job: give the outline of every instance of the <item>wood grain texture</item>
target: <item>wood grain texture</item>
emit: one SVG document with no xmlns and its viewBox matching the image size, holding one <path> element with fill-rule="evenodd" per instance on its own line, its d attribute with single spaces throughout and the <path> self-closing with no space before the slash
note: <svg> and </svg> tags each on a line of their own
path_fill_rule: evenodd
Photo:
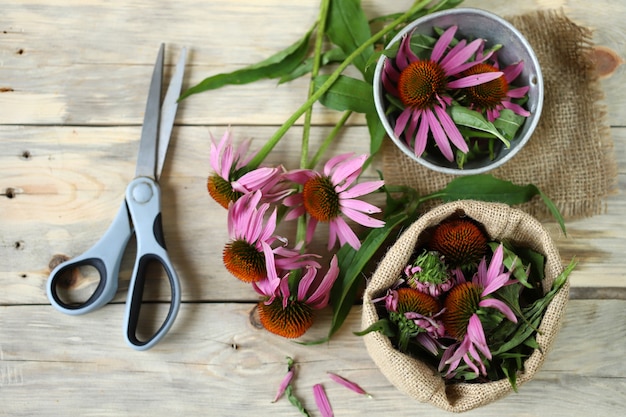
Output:
<svg viewBox="0 0 626 417">
<path fill-rule="evenodd" d="M 314 411 L 312 385 L 323 381 L 337 416 L 419 414 L 436 416 L 448 414 L 405 398 L 383 378 L 352 331 L 359 330 L 359 307 L 354 308 L 345 326 L 328 345 L 304 346 L 273 336 L 253 326 L 249 316 L 258 296 L 228 274 L 221 263 L 221 251 L 227 239 L 225 212 L 206 195 L 210 134 L 219 137 L 229 125 L 237 139 L 252 138 L 252 147 L 257 149 L 304 100 L 308 86 L 305 79 L 278 86 L 275 80 L 230 87 L 190 97 L 181 103 L 162 181 L 164 226 L 169 252 L 182 280 L 183 306 L 173 330 L 161 344 L 147 352 L 135 352 L 124 345 L 121 327 L 133 251 L 123 260 L 120 290 L 113 304 L 85 317 L 68 317 L 53 311 L 45 294 L 46 278 L 56 261 L 81 253 L 99 238 L 115 214 L 133 172 L 149 79 L 158 45 L 167 42 L 166 70 L 168 74 L 181 46 L 190 48 L 185 84 L 190 87 L 206 77 L 258 62 L 297 40 L 315 22 L 320 0 L 299 0 L 284 8 L 282 0 L 124 0 L 0 1 L 0 269 L 0 416 L 71 416 L 297 415 L 297 411 L 284 399 L 274 405 L 270 402 L 286 368 L 285 355 L 293 356 L 299 364 L 295 393 Z M 626 100 L 625 65 L 619 65 L 602 82 L 619 171 L 616 194 L 608 199 L 605 214 L 569 223 L 565 237 L 555 223 L 546 223 L 566 263 L 575 256 L 580 263 L 571 276 L 573 296 L 558 343 L 537 378 L 496 404 L 466 414 L 478 416 L 620 416 L 626 413 L 625 347 L 626 329 L 626 216 Z M 626 59 L 626 3 L 615 0 L 534 0 L 513 2 L 466 0 L 463 6 L 484 8 L 506 17 L 545 8 L 560 10 L 577 23 L 592 28 L 594 43 Z M 368 151 L 368 133 L 363 118 L 355 115 L 328 153 Z M 292 128 L 267 160 L 293 168 L 298 165 L 301 127 Z M 317 148 L 339 116 L 316 105 L 311 147 Z M 413 1 L 362 0 L 368 17 L 405 10 Z M 329 381 L 325 371 L 335 371 L 358 382 L 376 397 L 369 401 Z M 324 336 L 329 317 L 326 310 L 306 340 Z M 381 161 L 375 161 L 364 177 L 375 178 Z M 158 292 L 150 292 L 149 299 L 162 300 Z M 281 225 L 286 234 L 293 231 L 293 225 Z M 87 278 L 80 285 L 94 285 Z M 326 239 L 322 228 L 318 240 Z"/>
<path fill-rule="evenodd" d="M 29 339 L 5 338 L 0 344 L 0 393 L 3 414 L 13 416 L 95 415 L 99 416 L 144 415 L 160 416 L 209 415 L 214 416 L 299 415 L 285 398 L 272 405 L 271 401 L 286 370 L 285 356 L 293 357 L 298 365 L 294 384 L 296 393 L 315 416 L 312 385 L 323 382 L 337 416 L 425 414 L 431 416 L 444 416 L 448 413 L 410 399 L 391 387 L 366 353 L 361 340 L 350 332 L 360 329 L 359 309 L 355 309 L 335 340 L 319 346 L 302 346 L 255 328 L 249 322 L 250 304 L 183 304 L 179 319 L 172 331 L 158 346 L 147 352 L 133 352 L 124 345 L 120 325 L 123 314 L 122 305 L 112 305 L 86 317 L 53 316 L 47 306 L 0 307 L 0 334 L 16 334 L 28 329 Z M 626 301 L 573 300 L 568 307 L 567 317 L 558 339 L 537 378 L 520 387 L 520 391 L 486 407 L 468 412 L 468 416 L 620 416 L 626 411 L 625 348 L 622 342 L 626 336 Z M 330 380 L 326 375 L 330 370 L 358 382 L 374 399 L 361 397 Z M 324 334 L 328 316 L 322 316 L 307 337 L 314 339 Z"/>
</svg>

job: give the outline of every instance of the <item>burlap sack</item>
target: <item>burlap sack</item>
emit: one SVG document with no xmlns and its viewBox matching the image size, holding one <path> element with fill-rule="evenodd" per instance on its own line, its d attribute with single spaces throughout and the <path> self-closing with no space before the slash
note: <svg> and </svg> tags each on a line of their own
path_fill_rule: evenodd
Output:
<svg viewBox="0 0 626 417">
<path fill-rule="evenodd" d="M 563 270 L 561 258 L 547 230 L 534 218 L 525 212 L 503 204 L 472 201 L 458 201 L 436 207 L 422 216 L 407 229 L 388 251 L 376 269 L 364 292 L 362 316 L 363 330 L 380 319 L 372 300 L 385 294 L 387 289 L 401 276 L 403 268 L 408 263 L 423 230 L 438 223 L 461 210 L 468 216 L 483 224 L 491 239 L 508 241 L 515 245 L 528 247 L 543 254 L 546 258 L 545 270 L 544 293 L 550 289 L 554 280 Z M 447 384 L 432 366 L 402 353 L 395 349 L 389 339 L 376 331 L 364 336 L 365 345 L 370 356 L 388 380 L 401 391 L 421 402 L 428 402 L 447 411 L 463 412 L 492 402 L 513 391 L 507 379 L 486 383 L 465 383 Z M 548 307 L 539 328 L 541 333 L 537 335 L 537 341 L 542 350 L 535 350 L 525 363 L 523 373 L 519 374 L 517 380 L 519 386 L 531 379 L 539 369 L 552 345 L 562 322 L 569 293 L 569 281 L 557 294 Z"/>
<path fill-rule="evenodd" d="M 592 47 L 591 30 L 577 25 L 561 13 L 553 11 L 540 11 L 513 17 L 508 19 L 526 38 L 535 52 L 543 73 L 545 97 L 543 110 L 537 128 L 524 148 L 507 163 L 490 172 L 495 176 L 520 185 L 534 184 L 552 199 L 566 219 L 580 218 L 602 213 L 606 208 L 606 198 L 616 190 L 617 169 L 610 130 L 606 117 L 606 109 L 602 101 L 604 95 L 593 63 L 589 53 Z M 444 187 L 456 176 L 434 172 L 412 160 L 396 147 L 391 140 L 385 139 L 383 149 L 383 174 L 387 184 L 412 186 L 422 195 L 433 193 Z M 536 199 L 520 207 L 540 219 L 548 219 L 552 216 L 540 199 Z"/>
</svg>

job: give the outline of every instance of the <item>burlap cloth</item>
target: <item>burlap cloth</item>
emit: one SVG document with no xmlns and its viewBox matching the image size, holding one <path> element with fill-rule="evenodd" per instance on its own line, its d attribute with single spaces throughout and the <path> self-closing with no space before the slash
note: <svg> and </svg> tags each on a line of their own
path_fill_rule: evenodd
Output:
<svg viewBox="0 0 626 417">
<path fill-rule="evenodd" d="M 560 12 L 552 11 L 540 11 L 513 17 L 508 19 L 527 39 L 538 57 L 544 80 L 544 105 L 539 123 L 532 137 L 521 151 L 501 167 L 489 172 L 495 176 L 522 185 L 533 183 L 552 199 L 566 219 L 582 218 L 604 212 L 606 208 L 605 198 L 613 192 L 616 185 L 617 170 L 610 130 L 606 120 L 606 108 L 600 101 L 604 98 L 595 68 L 589 56 L 591 46 L 591 31 L 575 24 Z M 385 180 L 388 184 L 412 186 L 422 195 L 437 191 L 444 187 L 454 176 L 434 172 L 413 161 L 395 146 L 392 141 L 386 139 L 383 148 L 383 172 Z M 541 219 L 548 219 L 549 212 L 539 198 L 519 207 Z"/>
<path fill-rule="evenodd" d="M 408 262 L 423 230 L 438 223 L 459 210 L 484 225 L 489 236 L 494 240 L 507 240 L 513 244 L 530 248 L 546 256 L 544 288 L 544 293 L 551 287 L 554 280 L 563 270 L 560 256 L 549 234 L 539 221 L 523 211 L 503 204 L 472 201 L 458 201 L 439 206 L 426 213 L 410 226 L 393 245 L 381 261 L 366 288 L 363 296 L 362 329 L 366 328 L 380 319 L 372 300 L 385 294 L 387 289 L 400 277 L 403 269 Z M 445 410 L 456 412 L 466 411 L 484 405 L 504 396 L 512 391 L 508 379 L 485 383 L 459 383 L 447 385 L 432 366 L 404 354 L 395 349 L 387 337 L 378 332 L 372 332 L 363 337 L 369 354 L 386 378 L 401 391 L 422 402 L 428 402 Z M 539 328 L 537 341 L 542 350 L 535 350 L 524 364 L 524 372 L 518 375 L 517 382 L 519 386 L 531 379 L 541 366 L 556 337 L 561 324 L 569 294 L 569 282 L 567 282 L 550 303 Z"/>
</svg>

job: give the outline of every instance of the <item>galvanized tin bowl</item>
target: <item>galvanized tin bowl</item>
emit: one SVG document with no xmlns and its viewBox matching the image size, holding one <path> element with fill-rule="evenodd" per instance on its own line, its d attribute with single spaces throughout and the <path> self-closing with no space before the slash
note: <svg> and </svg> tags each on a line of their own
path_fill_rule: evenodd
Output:
<svg viewBox="0 0 626 417">
<path fill-rule="evenodd" d="M 517 86 L 529 85 L 528 100 L 524 107 L 531 113 L 510 143 L 510 147 L 498 146 L 494 158 L 485 157 L 468 161 L 461 170 L 454 161 L 449 161 L 437 153 L 424 154 L 418 158 L 405 141 L 394 134 L 393 127 L 396 121 L 385 114 L 389 103 L 385 98 L 381 78 L 384 63 L 388 58 L 382 55 L 377 64 L 373 82 L 375 106 L 379 117 L 389 137 L 404 153 L 417 162 L 435 171 L 450 174 L 463 175 L 484 173 L 502 165 L 511 159 L 529 140 L 538 123 L 542 110 L 544 91 L 542 73 L 536 56 L 528 42 L 519 31 L 508 22 L 495 14 L 480 9 L 468 8 L 456 8 L 427 15 L 410 23 L 390 41 L 389 47 L 400 41 L 405 34 L 413 31 L 427 35 L 434 35 L 433 27 L 446 28 L 454 25 L 458 26 L 456 38 L 482 38 L 486 40 L 486 48 L 498 43 L 503 46 L 498 52 L 498 59 L 502 67 L 524 60 L 524 69 L 514 83 Z"/>
</svg>

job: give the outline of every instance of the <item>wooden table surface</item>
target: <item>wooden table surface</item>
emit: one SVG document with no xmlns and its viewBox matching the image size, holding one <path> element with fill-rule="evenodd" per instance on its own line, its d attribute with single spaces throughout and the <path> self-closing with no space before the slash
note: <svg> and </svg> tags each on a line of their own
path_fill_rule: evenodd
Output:
<svg viewBox="0 0 626 417">
<path fill-rule="evenodd" d="M 327 344 L 307 347 L 272 335 L 254 325 L 249 316 L 258 296 L 227 273 L 220 260 L 227 236 L 225 211 L 211 200 L 204 187 L 209 170 L 209 134 L 220 136 L 229 124 L 236 138 L 252 138 L 257 149 L 304 100 L 308 83 L 303 79 L 279 87 L 273 80 L 226 88 L 192 97 L 181 103 L 168 159 L 162 178 L 164 226 L 170 254 L 182 280 L 183 302 L 177 321 L 168 336 L 153 349 L 141 353 L 128 348 L 123 339 L 122 324 L 131 258 L 123 262 L 121 288 L 113 303 L 91 314 L 77 317 L 60 314 L 50 306 L 44 289 L 55 255 L 78 256 L 98 239 L 115 215 L 127 183 L 132 177 L 149 78 L 159 43 L 167 43 L 168 69 L 183 45 L 190 49 L 185 86 L 191 86 L 208 76 L 260 61 L 297 40 L 317 17 L 319 0 L 243 0 L 131 0 L 90 1 L 0 0 L 0 279 L 0 415 L 15 416 L 220 416 L 299 415 L 286 400 L 270 403 L 286 368 L 285 356 L 295 357 L 299 367 L 294 391 L 316 416 L 312 385 L 323 382 L 337 416 L 390 415 L 443 415 L 447 413 L 405 397 L 387 382 L 367 354 L 361 339 L 351 334 L 360 327 L 360 308 L 355 306 L 342 330 Z M 562 331 L 541 372 L 519 392 L 466 415 L 479 416 L 626 416 L 626 215 L 626 99 L 625 66 L 620 65 L 602 79 L 619 170 L 618 192 L 607 199 L 605 214 L 567 223 L 569 234 L 565 238 L 555 224 L 547 223 L 565 260 L 577 255 L 580 262 L 571 277 L 573 290 Z M 484 8 L 504 16 L 540 9 L 559 9 L 577 23 L 594 29 L 594 43 L 616 53 L 617 65 L 626 55 L 626 5 L 623 1 L 541 0 L 511 2 L 468 0 L 463 5 Z M 292 128 L 270 157 L 290 168 L 297 167 L 301 127 Z M 365 121 L 356 117 L 332 151 L 367 150 Z M 369 17 L 407 9 L 412 1 L 362 0 Z M 312 146 L 326 135 L 337 114 L 316 107 Z M 374 398 L 363 398 L 328 380 L 326 371 L 337 372 L 361 384 Z M 313 340 L 326 334 L 330 313 L 325 312 L 304 339 Z"/>
</svg>

